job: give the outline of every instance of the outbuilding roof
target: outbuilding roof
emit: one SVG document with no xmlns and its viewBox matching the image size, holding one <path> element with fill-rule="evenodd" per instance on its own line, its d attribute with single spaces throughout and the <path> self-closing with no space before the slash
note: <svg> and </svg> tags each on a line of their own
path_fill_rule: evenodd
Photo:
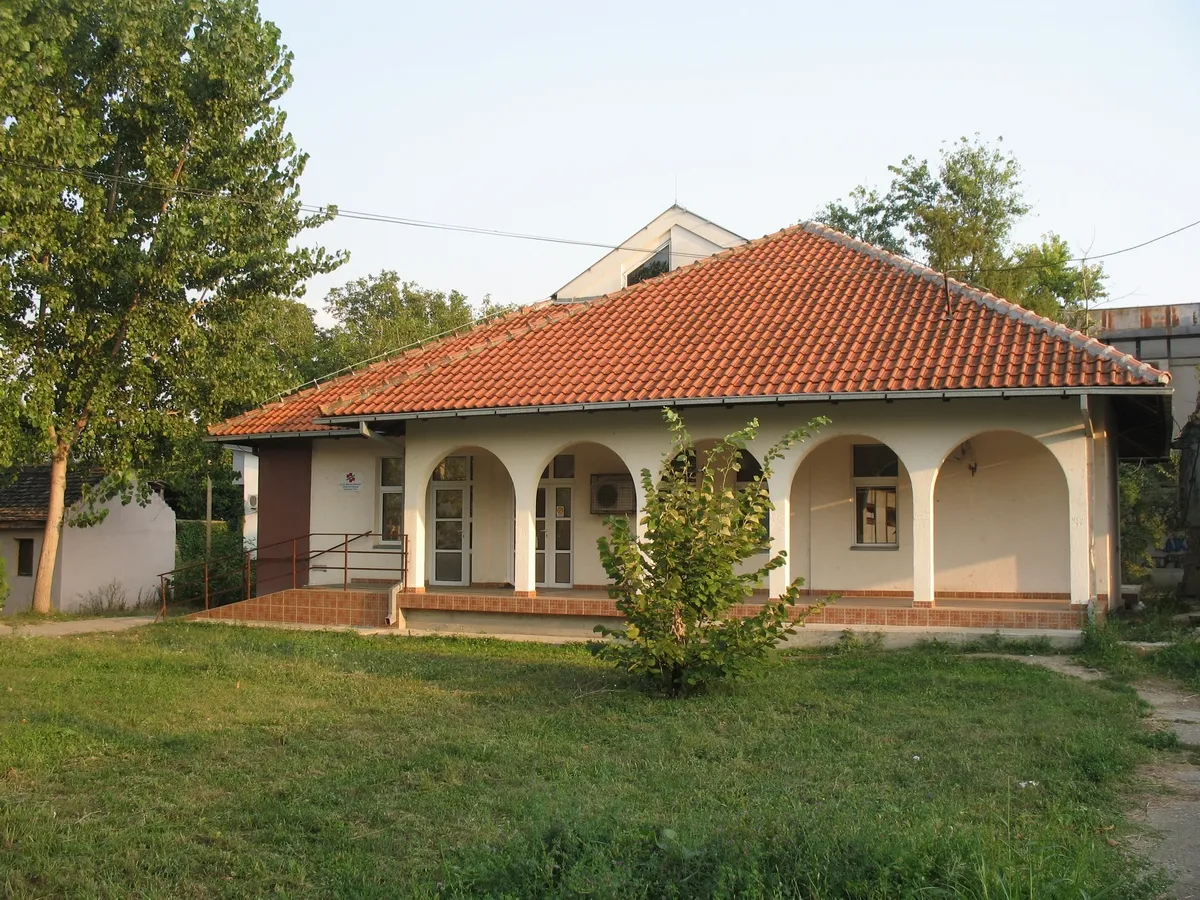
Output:
<svg viewBox="0 0 1200 900">
<path fill-rule="evenodd" d="M 242 436 L 314 433 L 352 426 L 357 418 L 605 404 L 736 400 L 999 390 L 1163 390 L 1170 376 L 1103 343 L 1000 298 L 818 224 L 806 222 L 606 296 L 581 303 L 537 303 L 317 387 L 306 389 L 213 427 L 214 436 Z"/>
<path fill-rule="evenodd" d="M 0 527 L 12 527 L 18 523 L 33 526 L 44 524 L 48 516 L 50 491 L 50 466 L 24 467 L 14 472 L 0 473 Z M 92 471 L 74 471 L 69 468 L 66 479 L 65 505 L 68 509 L 80 500 L 85 486 L 95 485 L 102 477 L 102 473 Z"/>
</svg>

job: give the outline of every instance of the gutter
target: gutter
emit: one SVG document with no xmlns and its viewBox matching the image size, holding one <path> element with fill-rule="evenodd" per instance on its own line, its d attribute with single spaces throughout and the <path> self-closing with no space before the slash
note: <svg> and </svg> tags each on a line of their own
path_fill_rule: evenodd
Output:
<svg viewBox="0 0 1200 900">
<path fill-rule="evenodd" d="M 262 433 L 250 433 L 231 435 L 205 435 L 202 441 L 211 443 L 234 444 L 269 439 L 302 438 L 307 437 L 334 437 L 359 436 L 360 432 L 358 428 L 339 428 L 333 429 Z"/>
<path fill-rule="evenodd" d="M 626 409 L 659 409 L 666 407 L 738 406 L 759 404 L 828 403 L 859 401 L 878 401 L 893 402 L 897 400 L 938 399 L 947 402 L 956 399 L 989 398 L 1011 399 L 1025 397 L 1060 397 L 1099 395 L 1145 395 L 1170 396 L 1174 390 L 1168 385 L 1146 386 L 1063 388 L 986 389 L 808 394 L 781 394 L 756 397 L 727 397 L 663 399 L 508 407 L 331 416 L 313 419 L 316 423 L 334 425 L 374 422 L 569 412 L 591 412 Z M 320 435 L 359 434 L 357 430 L 338 432 L 315 432 Z"/>
</svg>

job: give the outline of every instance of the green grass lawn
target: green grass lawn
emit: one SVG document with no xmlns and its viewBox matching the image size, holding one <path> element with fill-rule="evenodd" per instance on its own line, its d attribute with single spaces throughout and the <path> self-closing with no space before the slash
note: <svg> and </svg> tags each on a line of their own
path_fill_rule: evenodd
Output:
<svg viewBox="0 0 1200 900">
<path fill-rule="evenodd" d="M 14 897 L 402 896 L 613 897 L 1141 897 L 1155 894 L 1141 865 L 1122 850 L 1122 796 L 1135 765 L 1153 754 L 1129 690 L 1077 683 L 1039 669 L 935 649 L 780 656 L 760 679 L 684 702 L 654 698 L 592 659 L 585 649 L 468 640 L 385 638 L 173 623 L 115 635 L 0 641 L 0 890 Z"/>
</svg>

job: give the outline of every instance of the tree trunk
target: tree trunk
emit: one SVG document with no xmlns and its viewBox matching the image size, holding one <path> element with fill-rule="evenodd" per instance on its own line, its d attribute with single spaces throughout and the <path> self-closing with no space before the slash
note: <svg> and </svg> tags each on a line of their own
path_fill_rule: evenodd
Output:
<svg viewBox="0 0 1200 900">
<path fill-rule="evenodd" d="M 50 475 L 48 511 L 34 587 L 32 606 L 34 613 L 47 614 L 51 611 L 51 600 L 55 565 L 58 551 L 64 514 L 64 504 L 69 446 L 61 444 L 55 449 L 52 459 Z"/>
</svg>

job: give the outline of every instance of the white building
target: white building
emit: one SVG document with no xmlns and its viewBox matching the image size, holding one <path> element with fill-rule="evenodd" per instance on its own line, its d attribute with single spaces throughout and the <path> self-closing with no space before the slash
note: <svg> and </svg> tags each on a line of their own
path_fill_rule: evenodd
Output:
<svg viewBox="0 0 1200 900">
<path fill-rule="evenodd" d="M 776 463 L 771 480 L 770 549 L 788 556 L 759 591 L 776 598 L 798 577 L 813 594 L 840 593 L 842 600 L 821 614 L 832 624 L 1077 628 L 1082 615 L 1111 607 L 1119 597 L 1116 461 L 1163 456 L 1171 433 L 1169 375 L 1081 333 L 820 225 L 803 224 L 751 242 L 708 231 L 711 246 L 736 239 L 734 248 L 676 266 L 676 223 L 652 227 L 637 256 L 606 257 L 549 300 L 239 416 L 212 429 L 218 440 L 258 447 L 261 467 L 260 548 L 258 593 L 371 579 L 403 582 L 403 609 L 491 619 L 510 617 L 606 618 L 615 614 L 595 547 L 607 514 L 637 514 L 644 504 L 639 472 L 657 470 L 669 445 L 660 410 L 675 407 L 703 445 L 757 417 L 762 434 L 748 446 L 747 471 L 778 436 L 821 415 L 831 422 Z M 640 281 L 637 271 L 662 253 L 670 271 Z M 355 615 L 322 598 L 329 616 Z"/>
<path fill-rule="evenodd" d="M 160 574 L 170 571 L 175 565 L 175 513 L 156 490 L 145 507 L 133 502 L 123 506 L 118 498 L 103 505 L 109 511 L 101 523 L 87 527 L 63 526 L 58 552 L 52 594 L 52 608 L 64 612 L 77 612 L 95 602 L 123 602 L 129 606 L 153 602 L 157 595 Z M 15 613 L 30 609 L 49 502 L 49 466 L 21 469 L 11 483 L 0 485 L 0 552 L 3 556 L 10 594 L 2 612 Z M 85 484 L 99 480 L 82 473 L 69 473 L 65 500 L 69 514 L 78 508 Z"/>
</svg>

